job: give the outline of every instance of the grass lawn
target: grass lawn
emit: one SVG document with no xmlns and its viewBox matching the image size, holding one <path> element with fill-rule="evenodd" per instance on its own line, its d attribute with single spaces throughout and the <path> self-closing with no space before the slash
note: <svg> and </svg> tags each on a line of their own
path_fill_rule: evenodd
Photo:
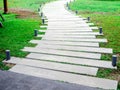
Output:
<svg viewBox="0 0 120 90">
<path fill-rule="evenodd" d="M 20 49 L 21 49 L 27 45 L 30 45 L 28 44 L 29 40 L 31 40 L 33 37 L 34 33 L 34 29 L 39 28 L 40 22 L 38 18 L 38 20 L 34 19 L 26 18 L 28 19 L 22 19 L 16 18 L 16 15 L 14 14 L 9 14 L 4 16 L 6 20 L 7 21 L 3 22 L 4 26 L 3 28 L 0 28 L 0 39 L 1 37 L 0 42 L 0 61 L 2 61 L 5 57 L 5 50 L 9 49 L 11 51 L 11 55 L 14 56 L 20 57 L 24 57 L 27 53 L 20 51 Z M 5 68 L 1 66 L 0 66 L 1 68 Z"/>
<path fill-rule="evenodd" d="M 54 0 L 7 0 L 8 2 L 9 9 L 10 8 L 23 9 L 28 9 L 32 10 L 37 11 L 39 6 L 44 3 L 49 2 Z M 0 9 L 3 5 L 3 0 L 0 0 Z"/>
<path fill-rule="evenodd" d="M 118 65 L 118 70 L 103 69 L 101 68 L 98 73 L 97 76 L 101 78 L 107 78 L 114 79 L 120 81 L 120 0 L 75 0 L 77 1 L 73 2 L 70 4 L 70 8 L 74 11 L 76 11 L 77 10 L 79 14 L 85 17 L 86 17 L 90 16 L 91 18 L 91 22 L 92 22 L 98 26 L 99 27 L 103 26 L 103 30 L 104 36 L 98 36 L 98 38 L 106 38 L 108 39 L 108 43 L 106 44 L 100 44 L 101 47 L 112 48 L 113 48 L 113 52 L 118 55 L 118 62 L 117 67 Z M 107 59 L 111 60 L 111 55 L 104 55 L 103 54 L 102 59 L 106 59 L 107 61 Z M 120 90 L 120 85 L 119 83 L 118 90 Z"/>
<path fill-rule="evenodd" d="M 51 1 L 54 1 L 52 0 L 8 0 L 9 13 L 5 15 L 4 13 L 3 16 L 5 18 L 5 22 L 2 22 L 4 26 L 3 28 L 0 28 L 0 69 L 6 70 L 10 68 L 9 67 L 3 64 L 2 61 L 3 60 L 5 59 L 5 50 L 7 50 L 7 49 L 11 51 L 11 55 L 17 57 L 25 57 L 28 53 L 20 51 L 26 46 L 34 46 L 34 44 L 30 44 L 29 41 L 34 38 L 34 39 L 38 39 L 34 37 L 34 29 L 40 29 L 41 20 L 37 13 L 35 12 L 37 11 L 40 4 Z M 3 13 L 3 0 L 0 0 L 0 13 Z M 0 17 L 0 21 L 2 21 L 1 19 Z"/>
</svg>

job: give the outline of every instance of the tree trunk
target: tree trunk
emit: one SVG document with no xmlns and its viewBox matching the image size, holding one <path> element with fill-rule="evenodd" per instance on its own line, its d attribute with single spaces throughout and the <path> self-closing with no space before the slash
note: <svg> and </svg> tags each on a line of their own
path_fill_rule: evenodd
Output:
<svg viewBox="0 0 120 90">
<path fill-rule="evenodd" d="M 4 13 L 5 15 L 8 11 L 7 0 L 3 0 L 4 6 Z"/>
</svg>

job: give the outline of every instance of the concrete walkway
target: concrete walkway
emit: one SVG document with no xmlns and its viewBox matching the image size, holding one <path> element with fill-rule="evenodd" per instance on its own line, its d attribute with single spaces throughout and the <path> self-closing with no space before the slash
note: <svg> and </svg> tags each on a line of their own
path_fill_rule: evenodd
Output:
<svg viewBox="0 0 120 90">
<path fill-rule="evenodd" d="M 45 32 L 45 35 L 38 35 L 38 37 L 42 37 L 42 40 L 33 40 L 29 41 L 32 43 L 36 43 L 38 45 L 35 47 L 24 47 L 23 51 L 31 53 L 25 57 L 27 58 L 19 58 L 13 57 L 8 61 L 3 61 L 6 63 L 10 63 L 17 64 L 12 68 L 9 70 L 12 72 L 29 75 L 41 78 L 44 78 L 54 80 L 63 81 L 68 83 L 72 83 L 82 85 L 87 87 L 81 87 L 79 88 L 83 90 L 87 88 L 88 90 L 92 89 L 88 87 L 91 87 L 103 89 L 116 90 L 117 88 L 117 84 L 118 82 L 114 80 L 105 79 L 96 77 L 99 68 L 104 68 L 117 69 L 117 67 L 113 67 L 111 63 L 111 61 L 100 60 L 103 53 L 106 54 L 112 54 L 112 49 L 110 48 L 103 48 L 99 47 L 99 42 L 106 43 L 108 39 L 99 39 L 95 37 L 98 35 L 104 35 L 93 31 L 99 28 L 93 26 L 91 27 L 89 26 L 94 24 L 86 22 L 88 21 L 81 17 L 76 16 L 75 14 L 65 9 L 66 3 L 70 1 L 68 0 L 59 0 L 46 4 L 43 8 L 43 12 L 47 19 L 47 20 L 44 21 L 49 25 L 45 26 L 45 25 L 41 26 L 41 29 L 43 28 L 47 28 L 47 31 L 43 30 L 39 30 L 39 32 Z M 67 88 L 66 90 L 70 90 L 72 89 Z M 77 90 L 78 89 L 74 89 L 72 90 Z M 60 90 L 62 89 L 57 89 Z"/>
</svg>

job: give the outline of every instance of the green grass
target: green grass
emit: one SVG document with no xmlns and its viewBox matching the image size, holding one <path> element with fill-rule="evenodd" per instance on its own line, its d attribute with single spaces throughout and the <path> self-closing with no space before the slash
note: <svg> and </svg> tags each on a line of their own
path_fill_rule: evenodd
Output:
<svg viewBox="0 0 120 90">
<path fill-rule="evenodd" d="M 20 57 L 24 57 L 29 53 L 23 52 L 20 50 L 22 49 L 26 46 L 35 46 L 35 44 L 30 44 L 29 41 L 34 38 L 35 39 L 40 39 L 42 38 L 38 38 L 34 37 L 34 29 L 40 29 L 39 27 L 41 23 L 40 17 L 39 16 L 37 17 L 38 16 L 32 17 L 34 16 L 27 17 L 23 19 L 22 18 L 18 18 L 16 17 L 19 15 L 10 13 L 2 16 L 5 18 L 5 22 L 3 22 L 4 27 L 2 28 L 0 28 L 0 69 L 7 70 L 10 68 L 2 63 L 2 62 L 5 58 L 5 50 L 9 49 L 11 52 L 11 56 Z M 24 9 L 30 11 L 36 12 L 37 11 L 39 6 L 44 3 L 51 1 L 54 1 L 52 0 L 8 0 L 8 5 L 9 9 L 13 8 L 14 9 L 17 11 L 17 9 L 20 13 L 19 9 Z M 1 14 L 2 12 L 3 6 L 3 0 L 0 0 L 0 8 L 1 8 L 0 11 Z M 0 21 L 2 21 L 1 19 L 0 17 Z"/>
<path fill-rule="evenodd" d="M 101 27 L 102 25 L 103 29 L 104 36 L 98 38 L 107 38 L 108 42 L 107 44 L 102 44 L 104 43 L 99 44 L 101 45 L 101 47 L 113 48 L 114 55 L 115 54 L 120 53 L 120 47 L 119 49 L 120 43 L 120 34 L 119 36 L 120 30 L 120 16 L 116 15 L 104 14 L 96 14 L 92 13 L 94 14 L 81 14 L 86 17 L 90 16 L 92 20 L 92 22 L 94 22 L 97 26 Z"/>
<path fill-rule="evenodd" d="M 120 47 L 119 49 L 120 43 L 120 34 L 119 36 L 120 30 L 120 15 L 119 17 L 120 11 L 120 1 L 105 1 L 89 0 L 76 0 L 76 2 L 71 3 L 70 6 L 72 10 L 78 10 L 79 14 L 85 17 L 86 17 L 90 16 L 91 18 L 91 22 L 95 23 L 98 27 L 103 27 L 103 30 L 104 36 L 102 36 L 102 38 L 106 38 L 108 39 L 108 43 L 106 44 L 101 44 L 101 47 L 104 47 L 113 48 L 114 52 L 114 54 L 120 53 Z M 101 38 L 100 36 L 99 38 Z"/>
<path fill-rule="evenodd" d="M 79 14 L 83 16 L 83 17 L 87 17 L 90 16 L 91 18 L 91 22 L 92 22 L 98 26 L 99 27 L 103 27 L 103 31 L 104 35 L 103 36 L 99 36 L 96 38 L 106 38 L 108 41 L 109 42 L 105 44 L 101 43 L 100 44 L 101 47 L 112 48 L 113 48 L 113 52 L 114 54 L 118 54 L 119 56 L 120 57 L 120 34 L 119 36 L 120 32 L 120 0 L 77 0 L 74 2 L 70 3 L 70 8 L 74 11 L 78 10 L 78 16 Z M 97 77 L 104 78 L 114 79 L 118 80 L 118 76 L 120 73 L 120 58 L 119 59 L 118 57 L 117 67 L 118 65 L 118 70 L 104 69 L 103 68 L 99 69 L 99 72 L 97 73 Z M 103 54 L 101 59 L 103 60 L 107 60 L 111 61 L 111 57 L 112 55 Z M 120 84 L 119 82 L 118 89 L 119 90 L 120 90 Z"/>
<path fill-rule="evenodd" d="M 111 1 L 113 0 L 109 1 L 106 1 L 102 0 L 104 1 L 96 0 L 76 0 L 76 2 L 71 3 L 70 8 L 71 6 L 72 10 L 77 10 L 85 12 L 109 12 L 120 13 L 120 1 Z"/>
<path fill-rule="evenodd" d="M 6 14 L 8 15 L 4 15 L 4 16 L 6 20 L 7 21 L 3 22 L 4 27 L 2 28 L 0 28 L 0 60 L 1 62 L 4 58 L 5 60 L 5 50 L 7 50 L 7 49 L 11 51 L 11 55 L 14 56 L 19 57 L 23 57 L 27 55 L 27 53 L 21 51 L 20 49 L 21 49 L 26 46 L 28 45 L 32 46 L 34 46 L 28 43 L 32 38 L 33 40 L 34 30 L 35 29 L 39 29 L 40 21 L 39 19 L 32 19 L 28 18 L 26 19 L 22 19 L 16 18 L 16 15 L 12 14 Z M 2 64 L 1 66 L 0 64 L 0 68 L 3 68 Z"/>
<path fill-rule="evenodd" d="M 39 6 L 44 3 L 49 2 L 54 0 L 7 0 L 8 2 L 8 6 L 9 8 L 22 9 L 27 9 L 35 11 L 37 11 Z M 3 7 L 3 0 L 0 0 L 0 8 Z"/>
</svg>

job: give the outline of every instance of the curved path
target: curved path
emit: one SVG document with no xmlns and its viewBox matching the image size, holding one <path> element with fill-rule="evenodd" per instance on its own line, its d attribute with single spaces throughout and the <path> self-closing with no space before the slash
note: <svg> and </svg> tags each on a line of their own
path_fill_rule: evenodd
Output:
<svg viewBox="0 0 120 90">
<path fill-rule="evenodd" d="M 90 87 L 106 89 L 117 89 L 117 81 L 113 80 L 105 79 L 96 77 L 99 68 L 106 68 L 115 69 L 117 68 L 112 66 L 110 61 L 108 61 L 100 60 L 103 53 L 108 54 L 112 54 L 112 49 L 108 48 L 103 48 L 99 47 L 99 42 L 106 43 L 108 39 L 99 39 L 95 37 L 98 35 L 104 35 L 97 32 L 93 31 L 99 28 L 95 27 L 96 26 L 91 27 L 89 26 L 94 24 L 86 22 L 88 21 L 84 18 L 76 16 L 75 14 L 65 9 L 66 3 L 70 1 L 68 0 L 59 0 L 46 4 L 43 8 L 43 12 L 47 19 L 45 21 L 48 25 L 49 26 L 44 25 L 40 27 L 43 28 L 47 28 L 47 30 L 39 30 L 41 32 L 46 32 L 45 35 L 38 35 L 38 37 L 42 37 L 42 40 L 32 40 L 29 42 L 33 43 L 37 43 L 37 47 L 26 47 L 22 50 L 31 53 L 25 58 L 17 58 L 13 57 L 12 59 L 8 61 L 4 61 L 4 62 L 17 64 L 12 68 L 11 67 L 10 71 L 23 74 L 39 77 L 45 78 L 53 80 L 57 80 L 80 85 L 83 85 L 87 87 Z"/>
</svg>

